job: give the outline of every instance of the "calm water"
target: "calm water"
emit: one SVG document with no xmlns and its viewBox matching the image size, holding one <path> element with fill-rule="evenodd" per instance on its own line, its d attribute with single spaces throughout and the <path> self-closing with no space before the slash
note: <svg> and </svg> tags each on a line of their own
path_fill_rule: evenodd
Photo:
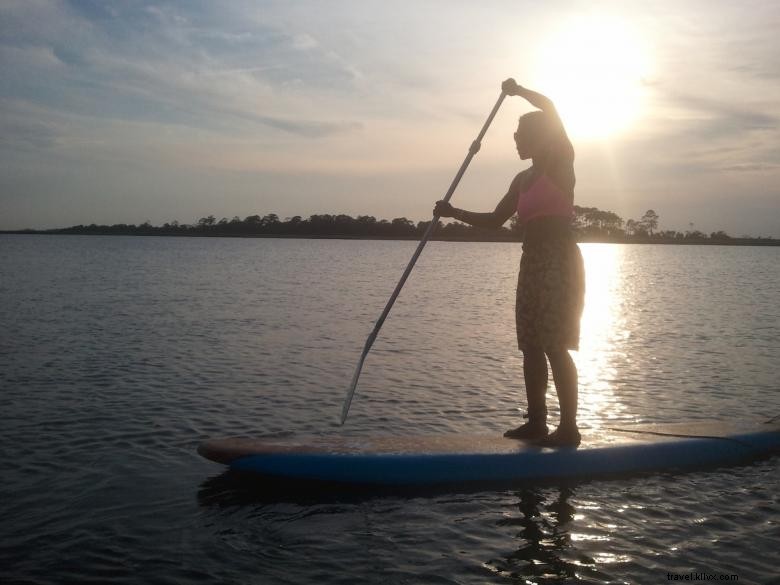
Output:
<svg viewBox="0 0 780 585">
<path fill-rule="evenodd" d="M 311 434 L 497 433 L 517 424 L 522 409 L 521 360 L 515 344 L 513 306 L 520 245 L 495 243 L 430 243 L 367 359 L 347 426 L 336 426 L 342 400 L 365 339 L 417 244 L 408 242 L 112 237 L 0 236 L 0 445 L 3 455 L 0 489 L 0 581 L 27 583 L 487 583 L 666 583 L 668 571 L 739 575 L 739 583 L 777 583 L 780 572 L 780 457 L 741 467 L 686 474 L 517 488 L 513 490 L 407 496 L 274 495 L 235 480 L 194 452 L 201 439 L 222 435 Z M 575 354 L 581 373 L 581 420 L 586 436 L 609 424 L 710 418 L 763 420 L 780 413 L 777 371 L 780 355 L 780 248 L 582 245 L 589 275 L 581 352 Z"/>
</svg>

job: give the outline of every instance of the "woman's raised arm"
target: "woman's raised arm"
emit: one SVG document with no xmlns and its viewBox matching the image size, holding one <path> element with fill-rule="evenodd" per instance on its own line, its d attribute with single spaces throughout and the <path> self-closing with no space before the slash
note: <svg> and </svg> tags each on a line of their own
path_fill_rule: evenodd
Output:
<svg viewBox="0 0 780 585">
<path fill-rule="evenodd" d="M 564 136 L 566 136 L 565 129 L 561 120 L 558 112 L 552 100 L 546 96 L 542 94 L 524 87 L 516 83 L 515 79 L 509 78 L 502 83 L 502 89 L 507 95 L 514 96 L 520 96 L 527 100 L 530 104 L 549 115 L 551 119 L 556 122 Z"/>
<path fill-rule="evenodd" d="M 515 79 L 509 78 L 502 83 L 502 89 L 508 96 L 520 96 L 527 100 L 530 104 L 539 109 L 553 115 L 557 118 L 559 117 L 556 109 L 551 99 L 544 95 L 526 88 L 516 83 Z"/>
</svg>

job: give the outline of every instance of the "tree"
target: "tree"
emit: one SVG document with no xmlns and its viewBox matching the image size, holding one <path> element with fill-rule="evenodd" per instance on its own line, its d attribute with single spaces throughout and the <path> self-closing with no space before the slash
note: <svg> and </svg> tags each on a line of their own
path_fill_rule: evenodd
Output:
<svg viewBox="0 0 780 585">
<path fill-rule="evenodd" d="M 201 217 L 198 221 L 198 225 L 203 228 L 212 226 L 216 223 L 216 219 L 214 215 L 209 215 L 209 216 L 202 218 Z"/>
<path fill-rule="evenodd" d="M 519 220 L 516 214 L 510 218 L 510 228 L 509 226 L 510 232 L 515 236 L 513 237 L 519 238 L 523 236 L 524 230 L 524 226 Z"/>
<path fill-rule="evenodd" d="M 651 209 L 645 212 L 641 219 L 639 223 L 645 231 L 646 231 L 652 236 L 654 230 L 658 228 L 659 216 L 655 211 Z"/>
<path fill-rule="evenodd" d="M 391 222 L 391 235 L 398 236 L 408 236 L 413 235 L 415 230 L 414 223 L 405 217 L 398 218 L 394 218 Z"/>
<path fill-rule="evenodd" d="M 618 232 L 622 231 L 624 223 L 623 219 L 615 213 L 611 211 L 603 211 L 601 217 L 602 227 L 610 233 Z"/>
<path fill-rule="evenodd" d="M 430 221 L 421 221 L 417 223 L 416 230 L 418 234 L 422 235 L 428 229 L 432 222 Z M 437 220 L 436 225 L 434 232 L 440 230 L 444 223 L 440 220 Z"/>
<path fill-rule="evenodd" d="M 411 221 L 405 217 L 398 217 L 400 218 L 395 218 L 390 222 L 393 226 L 403 231 L 409 229 L 413 229 L 414 225 L 412 221 Z"/>
</svg>

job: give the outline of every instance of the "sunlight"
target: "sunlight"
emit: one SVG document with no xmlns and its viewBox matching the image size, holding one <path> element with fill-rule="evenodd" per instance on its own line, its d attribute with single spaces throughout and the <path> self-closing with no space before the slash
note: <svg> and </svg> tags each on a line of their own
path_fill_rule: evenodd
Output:
<svg viewBox="0 0 780 585">
<path fill-rule="evenodd" d="M 620 341 L 628 334 L 622 320 L 624 282 L 621 271 L 623 247 L 609 244 L 580 244 L 585 263 L 586 277 L 586 292 L 585 309 L 582 317 L 580 351 L 573 354 L 578 367 L 580 384 L 580 418 L 585 425 L 593 427 L 605 420 L 621 418 L 622 405 L 614 393 L 614 381 L 616 374 L 614 359 L 619 356 Z"/>
<path fill-rule="evenodd" d="M 570 19 L 549 36 L 538 52 L 537 69 L 534 78 L 539 90 L 554 100 L 569 133 L 574 139 L 604 139 L 627 129 L 642 115 L 646 90 L 644 80 L 650 73 L 651 66 L 649 50 L 639 34 L 624 21 L 602 15 Z"/>
</svg>

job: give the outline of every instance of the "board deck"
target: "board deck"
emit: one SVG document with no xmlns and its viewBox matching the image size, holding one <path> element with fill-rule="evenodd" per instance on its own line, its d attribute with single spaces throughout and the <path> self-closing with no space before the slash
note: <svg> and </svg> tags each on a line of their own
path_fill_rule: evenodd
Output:
<svg viewBox="0 0 780 585">
<path fill-rule="evenodd" d="M 498 482 L 555 478 L 581 478 L 651 471 L 670 471 L 714 465 L 734 464 L 780 451 L 780 424 L 727 424 L 716 420 L 692 423 L 638 425 L 589 429 L 583 433 L 583 443 L 577 448 L 541 448 L 529 443 L 493 435 L 445 435 L 354 437 L 336 436 L 241 438 L 216 439 L 202 443 L 197 450 L 205 458 L 228 465 L 233 469 L 277 478 L 357 484 L 396 485 L 418 485 L 472 482 Z"/>
</svg>

